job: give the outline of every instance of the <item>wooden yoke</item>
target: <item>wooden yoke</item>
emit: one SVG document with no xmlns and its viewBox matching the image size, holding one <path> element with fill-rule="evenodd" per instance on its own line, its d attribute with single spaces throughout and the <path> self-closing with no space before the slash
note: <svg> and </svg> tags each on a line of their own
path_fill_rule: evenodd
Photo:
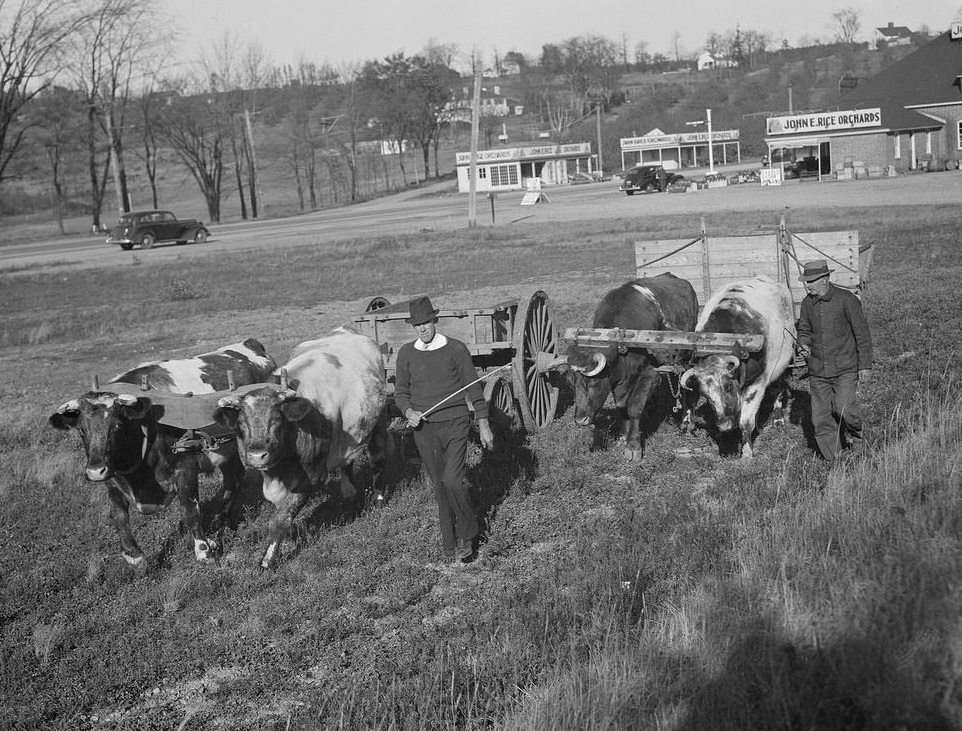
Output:
<svg viewBox="0 0 962 731">
<path fill-rule="evenodd" d="M 747 353 L 760 351 L 764 346 L 764 336 L 747 334 L 650 330 L 637 330 L 618 328 L 567 328 L 562 339 L 587 347 L 606 347 L 615 343 L 621 348 L 639 348 L 663 350 L 690 350 L 695 355 L 707 355 L 711 354 L 734 355 L 742 359 L 747 357 Z"/>
</svg>

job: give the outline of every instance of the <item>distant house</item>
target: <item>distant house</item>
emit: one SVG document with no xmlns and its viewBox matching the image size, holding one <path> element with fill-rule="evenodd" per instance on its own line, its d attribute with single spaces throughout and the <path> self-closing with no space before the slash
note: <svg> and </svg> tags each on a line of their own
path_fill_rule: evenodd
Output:
<svg viewBox="0 0 962 731">
<path fill-rule="evenodd" d="M 727 58 L 713 55 L 705 51 L 700 54 L 697 60 L 697 71 L 725 68 L 734 68 L 738 66 L 737 62 Z"/>
<path fill-rule="evenodd" d="M 913 34 L 911 30 L 905 26 L 896 26 L 891 21 L 884 27 L 879 27 L 875 29 L 875 46 L 893 46 L 910 45 L 912 40 Z"/>
<path fill-rule="evenodd" d="M 524 107 L 520 101 L 504 95 L 499 85 L 494 85 L 490 87 L 482 87 L 480 98 L 480 111 L 482 116 L 498 117 L 517 116 L 523 115 Z M 446 108 L 449 118 L 455 121 L 471 122 L 472 90 L 468 87 L 463 87 L 461 96 L 447 103 Z"/>
</svg>

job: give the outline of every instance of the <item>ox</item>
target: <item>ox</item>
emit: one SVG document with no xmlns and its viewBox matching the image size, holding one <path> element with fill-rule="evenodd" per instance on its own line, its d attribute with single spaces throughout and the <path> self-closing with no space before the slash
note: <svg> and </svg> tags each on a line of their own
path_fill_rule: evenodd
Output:
<svg viewBox="0 0 962 731">
<path fill-rule="evenodd" d="M 784 375 L 793 355 L 796 332 L 792 297 L 786 286 L 763 278 L 757 278 L 732 283 L 714 294 L 706 304 L 696 326 L 696 331 L 754 334 L 764 335 L 764 347 L 743 360 L 733 355 L 711 355 L 698 358 L 681 378 L 682 387 L 688 388 L 692 379 L 696 380 L 702 397 L 712 406 L 719 431 L 726 432 L 740 429 L 740 453 L 743 458 L 753 457 L 753 434 L 755 430 L 757 415 L 768 385 L 781 384 L 775 407 L 775 422 L 782 420 L 782 402 L 784 395 Z"/>
<path fill-rule="evenodd" d="M 151 389 L 157 392 L 202 394 L 228 389 L 228 371 L 232 371 L 235 384 L 242 385 L 269 380 L 276 364 L 257 340 L 251 339 L 191 358 L 144 363 L 117 376 L 104 386 L 61 405 L 49 418 L 49 424 L 60 430 L 77 429 L 85 449 L 87 462 L 85 472 L 86 480 L 106 483 L 110 504 L 110 518 L 119 536 L 123 558 L 132 566 L 141 566 L 145 557 L 133 534 L 129 522 L 129 507 L 143 514 L 155 514 L 177 497 L 184 510 L 186 526 L 193 541 L 195 557 L 199 560 L 209 560 L 216 545 L 203 533 L 198 502 L 198 475 L 219 468 L 223 477 L 223 504 L 219 518 L 227 515 L 244 472 L 233 438 L 206 450 L 173 448 L 185 434 L 185 430 L 159 422 L 161 409 L 152 404 Z M 144 385 L 149 389 L 141 394 L 137 388 Z"/>
<path fill-rule="evenodd" d="M 642 452 L 640 419 L 659 382 L 660 375 L 657 369 L 670 355 L 635 348 L 621 353 L 616 343 L 606 348 L 575 346 L 567 352 L 567 361 L 575 394 L 575 422 L 582 426 L 591 425 L 610 392 L 624 420 L 623 429 L 626 442 L 626 457 L 630 460 L 640 459 Z M 692 330 L 697 316 L 698 303 L 694 289 L 688 281 L 666 273 L 656 277 L 632 280 L 609 292 L 603 297 L 594 314 L 593 327 L 647 330 Z"/>
<path fill-rule="evenodd" d="M 263 474 L 263 495 L 276 507 L 269 526 L 269 542 L 260 562 L 263 568 L 271 567 L 296 516 L 315 487 L 323 486 L 331 470 L 340 470 L 342 496 L 346 499 L 356 498 L 377 481 L 389 445 L 385 417 L 386 393 L 384 365 L 377 343 L 345 326 L 337 328 L 322 338 L 297 345 L 289 362 L 280 369 L 296 390 L 268 387 L 222 398 L 214 418 L 235 431 L 243 463 Z"/>
</svg>

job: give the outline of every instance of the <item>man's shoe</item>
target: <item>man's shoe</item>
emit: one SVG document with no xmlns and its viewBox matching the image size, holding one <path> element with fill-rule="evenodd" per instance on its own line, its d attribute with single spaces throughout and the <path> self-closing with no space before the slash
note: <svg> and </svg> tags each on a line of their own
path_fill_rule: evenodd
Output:
<svg viewBox="0 0 962 731">
<path fill-rule="evenodd" d="M 472 539 L 466 540 L 459 540 L 457 546 L 455 553 L 455 560 L 465 563 L 471 562 L 475 553 Z"/>
</svg>

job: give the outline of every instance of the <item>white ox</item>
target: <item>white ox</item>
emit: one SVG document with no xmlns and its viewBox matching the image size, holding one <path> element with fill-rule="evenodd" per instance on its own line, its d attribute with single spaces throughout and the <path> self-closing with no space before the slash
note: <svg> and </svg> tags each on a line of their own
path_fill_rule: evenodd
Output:
<svg viewBox="0 0 962 731">
<path fill-rule="evenodd" d="M 385 420 L 386 388 L 383 361 L 377 342 L 346 327 L 340 327 L 321 338 L 297 345 L 290 360 L 278 370 L 287 375 L 291 388 L 286 390 L 268 386 L 221 399 L 214 418 L 236 431 L 240 455 L 245 465 L 263 473 L 263 494 L 276 508 L 269 525 L 269 542 L 261 561 L 262 568 L 271 567 L 294 519 L 314 489 L 324 484 L 331 470 L 341 470 L 341 495 L 350 500 L 361 496 L 377 480 L 389 447 Z"/>
<path fill-rule="evenodd" d="M 755 278 L 732 283 L 711 296 L 697 322 L 695 331 L 755 334 L 764 335 L 764 346 L 761 351 L 749 354 L 745 360 L 732 355 L 711 355 L 700 358 L 681 377 L 681 385 L 689 389 L 692 379 L 696 380 L 701 394 L 712 405 L 719 430 L 725 432 L 740 428 L 740 453 L 743 458 L 751 458 L 753 454 L 753 439 L 758 412 L 767 388 L 774 383 L 781 385 L 775 405 L 775 422 L 781 421 L 784 393 L 783 377 L 793 355 L 796 332 L 792 297 L 786 286 L 764 278 Z"/>
</svg>

